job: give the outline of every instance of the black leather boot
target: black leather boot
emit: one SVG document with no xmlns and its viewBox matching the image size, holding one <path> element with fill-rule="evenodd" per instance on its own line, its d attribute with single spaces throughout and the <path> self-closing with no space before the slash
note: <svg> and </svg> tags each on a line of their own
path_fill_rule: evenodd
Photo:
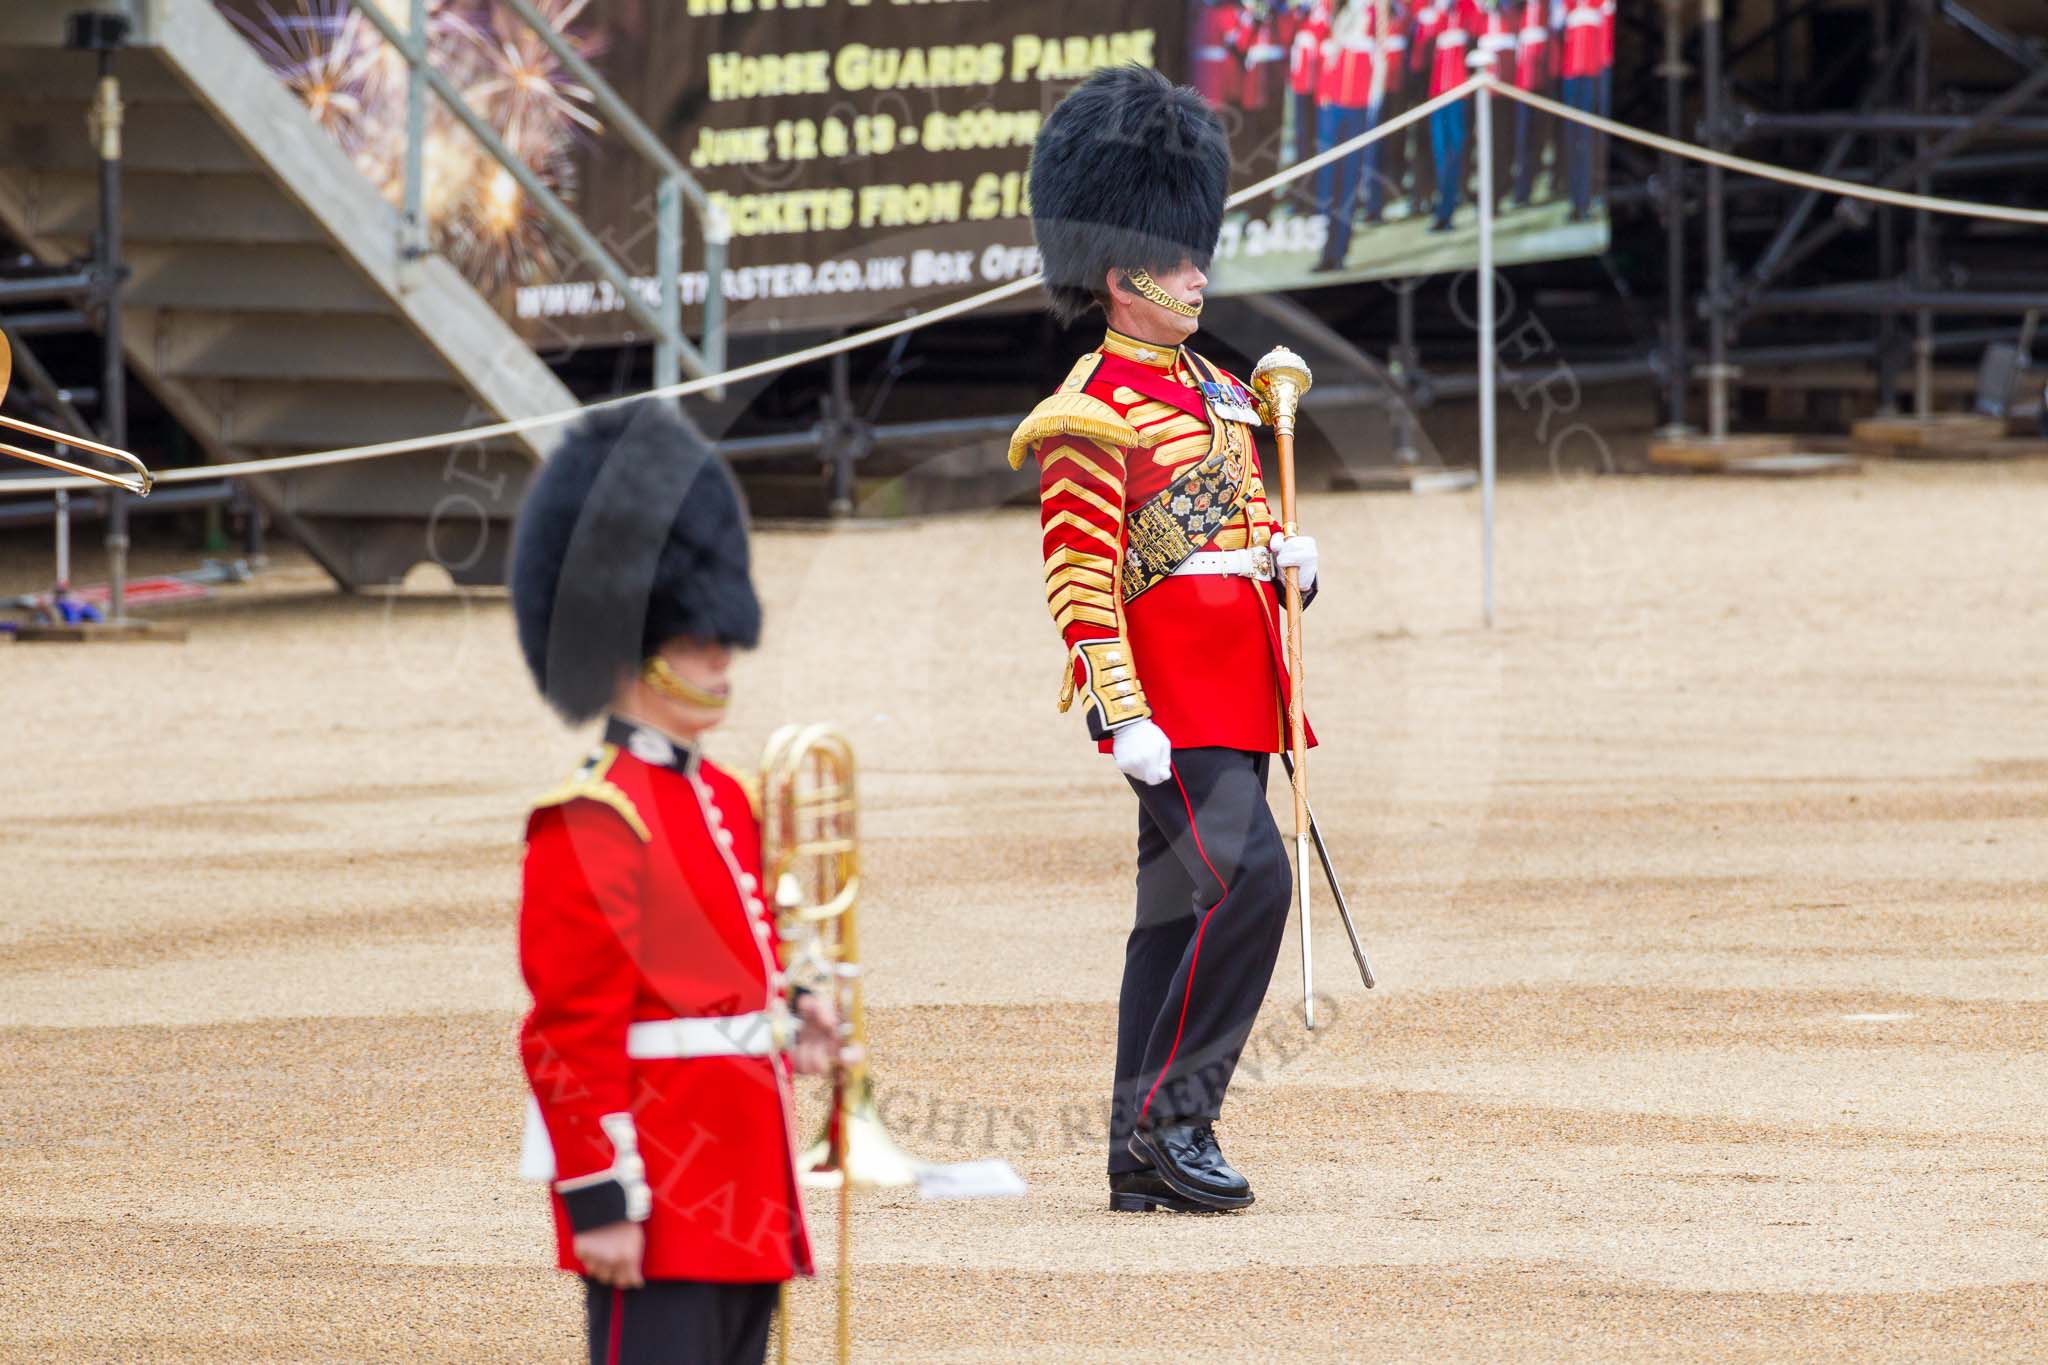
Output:
<svg viewBox="0 0 2048 1365">
<path fill-rule="evenodd" d="M 1158 1210 L 1187 1213 L 1213 1213 L 1217 1211 L 1210 1206 L 1187 1198 L 1177 1192 L 1162 1179 L 1156 1169 L 1114 1173 L 1110 1177 L 1110 1207 L 1113 1212 L 1140 1212 Z"/>
<path fill-rule="evenodd" d="M 1248 1181 L 1224 1161 L 1209 1121 L 1164 1124 L 1137 1130 L 1128 1142 L 1131 1153 L 1152 1163 L 1160 1179 L 1179 1195 L 1214 1210 L 1232 1210 L 1248 1206 L 1255 1201 Z"/>
</svg>

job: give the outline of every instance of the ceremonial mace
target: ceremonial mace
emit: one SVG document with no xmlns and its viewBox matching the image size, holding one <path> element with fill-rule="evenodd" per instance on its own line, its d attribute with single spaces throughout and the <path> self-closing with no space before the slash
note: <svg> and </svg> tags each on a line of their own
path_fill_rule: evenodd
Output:
<svg viewBox="0 0 2048 1365">
<path fill-rule="evenodd" d="M 1308 849 L 1312 835 L 1366 986 L 1370 988 L 1376 983 L 1346 906 L 1319 829 L 1315 826 L 1308 807 L 1305 764 L 1306 730 L 1303 714 L 1302 603 L 1298 567 L 1285 570 L 1290 685 L 1288 702 L 1289 752 L 1285 757 L 1292 784 L 1295 813 L 1295 879 L 1299 909 L 1305 1026 L 1314 1030 L 1314 1008 Z M 1263 400 L 1273 427 L 1281 478 L 1281 516 L 1285 535 L 1296 535 L 1294 437 L 1299 402 L 1312 383 L 1310 370 L 1304 360 L 1286 347 L 1274 347 L 1255 365 L 1251 385 Z"/>
</svg>

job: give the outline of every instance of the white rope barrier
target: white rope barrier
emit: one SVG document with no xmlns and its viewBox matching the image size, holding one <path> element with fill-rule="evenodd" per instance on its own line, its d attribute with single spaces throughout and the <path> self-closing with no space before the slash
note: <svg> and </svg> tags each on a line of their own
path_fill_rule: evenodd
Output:
<svg viewBox="0 0 2048 1365">
<path fill-rule="evenodd" d="M 911 332 L 1039 288 L 1044 278 L 1039 272 L 942 306 L 839 339 L 714 374 L 554 412 L 428 436 L 284 456 L 159 471 L 155 483 L 163 485 L 254 475 L 271 475 L 413 453 L 505 437 L 574 421 L 586 414 L 648 399 L 679 398 L 766 376 Z M 1232 194 L 1225 206 L 1236 208 L 1428 117 L 1438 109 L 1468 95 L 1483 82 L 1476 75 L 1455 88 L 1373 128 Z M 41 478 L 0 481 L 0 495 L 53 492 L 96 487 L 95 481 L 82 478 Z"/>
<path fill-rule="evenodd" d="M 554 412 L 426 436 L 293 455 L 163 470 L 155 477 L 158 485 L 280 474 L 504 438 L 574 421 L 588 413 L 655 398 L 680 398 L 774 374 L 930 326 L 1031 291 L 1043 284 L 1037 273 L 938 307 L 839 339 L 714 374 Z M 1226 206 L 1236 208 L 1419 122 L 1484 85 L 1494 92 L 1557 116 L 1651 148 L 1792 185 L 1898 207 L 2048 227 L 2048 212 L 1916 195 L 1807 174 L 1646 132 L 1502 83 L 1485 72 L 1393 118 L 1232 194 Z M 99 485 L 83 477 L 0 480 L 0 496 L 93 489 Z"/>
</svg>

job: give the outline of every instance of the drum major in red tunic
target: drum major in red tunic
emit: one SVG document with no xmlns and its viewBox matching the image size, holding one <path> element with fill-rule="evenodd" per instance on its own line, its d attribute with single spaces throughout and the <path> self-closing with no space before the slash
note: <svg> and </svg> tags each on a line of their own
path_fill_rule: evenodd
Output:
<svg viewBox="0 0 2048 1365">
<path fill-rule="evenodd" d="M 1039 462 L 1043 564 L 1049 608 L 1069 650 L 1060 709 L 1078 696 L 1085 701 L 1091 733 L 1107 752 L 1114 730 L 1150 717 L 1177 748 L 1216 747 L 1275 753 L 1286 746 L 1286 683 L 1280 599 L 1275 580 L 1223 575 L 1170 575 L 1124 600 L 1131 515 L 1210 455 L 1220 440 L 1235 443 L 1238 507 L 1198 551 L 1262 548 L 1280 528 L 1267 500 L 1253 427 L 1222 416 L 1207 402 L 1194 373 L 1200 362 L 1179 348 L 1152 346 L 1111 331 L 1100 348 L 1081 358 L 1060 391 L 1032 413 L 1010 444 L 1013 464 L 1034 452 Z"/>
</svg>

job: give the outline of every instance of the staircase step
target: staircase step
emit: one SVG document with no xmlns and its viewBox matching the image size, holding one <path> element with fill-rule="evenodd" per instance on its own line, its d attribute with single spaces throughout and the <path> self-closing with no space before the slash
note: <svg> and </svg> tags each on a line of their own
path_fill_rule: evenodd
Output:
<svg viewBox="0 0 2048 1365">
<path fill-rule="evenodd" d="M 262 175 L 237 173 L 130 172 L 123 176 L 123 233 L 130 245 L 171 242 L 325 244 L 326 238 L 296 203 Z M 21 179 L 34 233 L 81 244 L 97 229 L 99 207 L 97 173 L 81 171 L 49 171 L 24 174 Z"/>
<path fill-rule="evenodd" d="M 123 132 L 124 170 L 137 171 L 245 172 L 254 169 L 251 159 L 236 140 L 203 107 L 187 102 L 136 103 L 129 108 Z M 0 99 L 0 166 L 22 170 L 91 170 L 97 167 L 96 153 L 84 125 L 86 102 Z"/>
<path fill-rule="evenodd" d="M 269 312 L 301 314 L 391 314 L 394 306 L 371 283 L 329 249 L 313 246 L 256 244 L 210 245 L 139 244 L 127 253 L 133 272 L 125 297 L 131 308 Z"/>
<path fill-rule="evenodd" d="M 135 310 L 126 313 L 137 346 L 150 346 L 156 371 L 173 379 L 254 379 L 447 384 L 447 371 L 444 361 L 408 327 L 394 318 L 362 316 L 310 317 L 294 314 Z"/>
<path fill-rule="evenodd" d="M 486 519 L 512 518 L 536 468 L 530 456 L 521 451 L 499 447 L 466 451 L 453 463 L 445 450 L 378 458 L 362 464 L 318 467 L 279 476 L 288 486 L 288 505 L 301 512 L 328 517 L 407 518 L 426 523 L 439 519 L 447 522 L 446 550 L 455 548 L 452 542 L 469 538 L 471 524 Z M 423 544 L 417 560 L 433 557 Z"/>
<path fill-rule="evenodd" d="M 249 380 L 245 381 L 194 381 L 188 386 L 219 415 L 221 441 L 240 449 L 260 452 L 336 448 L 461 429 L 496 421 L 465 391 L 453 385 L 306 382 Z"/>
</svg>

